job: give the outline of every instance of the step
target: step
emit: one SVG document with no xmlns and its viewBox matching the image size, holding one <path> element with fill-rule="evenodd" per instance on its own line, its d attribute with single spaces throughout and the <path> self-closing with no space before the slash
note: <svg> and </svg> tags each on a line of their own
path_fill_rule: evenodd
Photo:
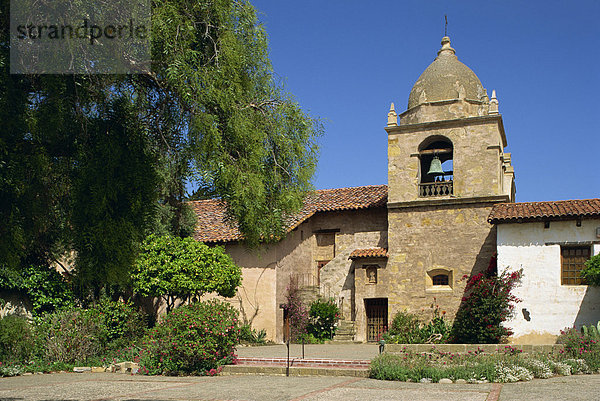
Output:
<svg viewBox="0 0 600 401">
<path fill-rule="evenodd" d="M 296 358 L 290 358 L 290 367 L 330 368 L 347 369 L 359 369 L 368 370 L 370 365 L 370 360 L 344 360 L 330 359 L 312 358 L 308 359 Z M 247 357 L 239 357 L 237 360 L 237 365 L 242 366 L 272 366 L 285 367 L 287 364 L 287 358 L 269 358 Z"/>
<path fill-rule="evenodd" d="M 290 367 L 289 372 L 289 376 L 339 376 L 362 377 L 368 377 L 369 373 L 368 369 L 331 368 L 299 367 Z M 227 365 L 223 367 L 222 374 L 227 375 L 286 375 L 286 367 L 274 366 L 235 365 Z"/>
</svg>

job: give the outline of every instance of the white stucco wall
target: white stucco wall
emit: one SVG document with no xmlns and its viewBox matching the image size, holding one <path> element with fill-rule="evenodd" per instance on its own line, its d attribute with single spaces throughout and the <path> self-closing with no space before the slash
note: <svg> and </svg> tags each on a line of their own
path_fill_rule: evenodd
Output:
<svg viewBox="0 0 600 401">
<path fill-rule="evenodd" d="M 562 329 L 568 327 L 595 324 L 600 320 L 600 288 L 588 286 L 561 285 L 561 264 L 560 247 L 560 243 L 592 242 L 592 254 L 600 254 L 600 238 L 596 238 L 596 230 L 600 225 L 600 219 L 584 220 L 578 228 L 575 221 L 553 221 L 546 230 L 543 222 L 537 222 L 514 224 L 499 224 L 497 234 L 498 270 L 523 268 L 522 284 L 515 290 L 515 295 L 524 301 L 517 304 L 514 317 L 505 324 L 514 330 L 513 343 L 546 343 L 553 342 Z"/>
</svg>

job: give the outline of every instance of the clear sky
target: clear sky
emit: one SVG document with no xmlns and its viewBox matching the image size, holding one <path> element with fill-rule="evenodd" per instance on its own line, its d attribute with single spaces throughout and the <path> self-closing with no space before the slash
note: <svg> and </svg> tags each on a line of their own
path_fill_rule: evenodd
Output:
<svg viewBox="0 0 600 401">
<path fill-rule="evenodd" d="M 459 59 L 473 70 L 491 96 L 492 89 L 496 89 L 508 141 L 506 152 L 511 152 L 516 175 L 517 202 L 532 201 L 595 198 L 600 196 L 600 1 L 502 1 L 462 0 L 458 1 L 420 0 L 409 1 L 299 0 L 252 0 L 269 35 L 271 60 L 276 73 L 306 111 L 324 120 L 325 133 L 321 140 L 320 160 L 314 184 L 319 189 L 387 183 L 387 135 L 384 129 L 390 104 L 394 102 L 398 113 L 406 110 L 409 92 L 419 76 L 434 59 L 444 32 L 444 14 L 448 14 L 448 34 Z"/>
</svg>

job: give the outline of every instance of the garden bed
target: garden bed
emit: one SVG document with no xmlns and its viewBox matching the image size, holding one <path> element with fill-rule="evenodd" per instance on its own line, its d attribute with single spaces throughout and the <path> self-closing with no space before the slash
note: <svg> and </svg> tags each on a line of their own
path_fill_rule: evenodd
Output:
<svg viewBox="0 0 600 401">
<path fill-rule="evenodd" d="M 573 374 L 585 374 L 600 373 L 600 354 L 597 350 L 583 349 L 565 351 L 564 345 L 520 345 L 516 346 L 497 344 L 474 345 L 468 344 L 391 344 L 386 346 L 386 351 L 372 361 L 369 376 L 374 379 L 419 382 L 466 382 L 471 383 L 528 381 L 534 378 L 547 378 L 555 376 L 567 376 Z"/>
<path fill-rule="evenodd" d="M 419 353 L 430 352 L 433 348 L 436 352 L 451 353 L 479 353 L 483 352 L 488 354 L 499 353 L 505 353 L 509 349 L 514 350 L 520 353 L 548 353 L 557 354 L 564 350 L 564 344 L 513 344 L 509 345 L 505 344 L 385 344 L 385 351 L 392 354 L 404 353 L 408 352 L 413 353 Z"/>
</svg>

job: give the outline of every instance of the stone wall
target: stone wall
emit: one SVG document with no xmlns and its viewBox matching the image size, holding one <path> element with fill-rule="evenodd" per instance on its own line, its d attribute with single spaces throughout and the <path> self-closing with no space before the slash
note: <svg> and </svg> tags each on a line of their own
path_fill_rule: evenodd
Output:
<svg viewBox="0 0 600 401">
<path fill-rule="evenodd" d="M 431 306 L 435 299 L 441 310 L 446 311 L 448 318 L 453 319 L 460 305 L 466 283 L 462 278 L 482 271 L 487 268 L 496 247 L 496 229 L 486 221 L 492 206 L 488 203 L 468 203 L 461 204 L 389 209 L 389 225 L 390 229 L 389 242 L 390 253 L 385 273 L 389 281 L 382 284 L 382 294 L 387 292 L 389 300 L 389 319 L 393 317 L 396 312 L 404 310 L 421 315 L 425 318 L 431 318 Z M 445 271 L 449 273 L 450 282 L 448 286 L 433 286 L 430 279 L 432 271 Z"/>
<path fill-rule="evenodd" d="M 336 233 L 336 257 L 322 268 L 320 285 L 322 294 L 327 297 L 333 297 L 340 307 L 343 319 L 348 320 L 354 320 L 356 314 L 355 305 L 354 267 L 352 261 L 348 257 L 353 250 L 377 247 L 387 248 L 387 209 L 382 208 L 357 211 L 327 213 L 316 217 L 314 223 L 315 227 L 322 227 L 339 228 L 340 231 Z"/>
<path fill-rule="evenodd" d="M 358 248 L 387 247 L 387 210 L 383 208 L 318 213 L 297 227 L 278 243 L 262 246 L 255 250 L 247 249 L 243 244 L 231 243 L 226 245 L 226 250 L 238 265 L 242 267 L 243 282 L 236 296 L 229 301 L 243 312 L 256 329 L 266 329 L 268 339 L 279 342 L 283 340 L 283 310 L 278 306 L 286 302 L 286 293 L 292 277 L 298 278 L 300 285 L 314 284 L 318 285 L 317 261 L 324 256 L 318 252 L 316 234 L 327 230 L 335 232 L 335 257 L 321 269 L 321 278 L 320 293 L 326 297 L 332 297 L 341 305 L 346 319 L 351 319 L 353 315 L 354 280 L 352 264 L 348 257 L 351 252 Z M 327 245 L 327 252 L 331 251 L 331 245 Z"/>
</svg>

